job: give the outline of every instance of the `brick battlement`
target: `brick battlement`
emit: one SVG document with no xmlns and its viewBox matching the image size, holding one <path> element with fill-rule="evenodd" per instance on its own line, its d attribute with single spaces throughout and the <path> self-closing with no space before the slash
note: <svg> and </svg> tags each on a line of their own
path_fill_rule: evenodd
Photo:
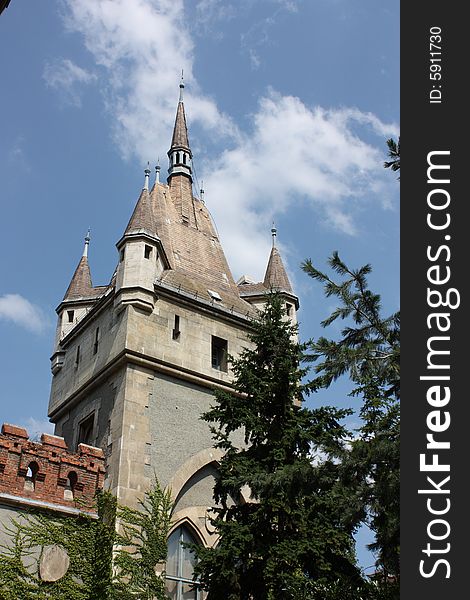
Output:
<svg viewBox="0 0 470 600">
<path fill-rule="evenodd" d="M 104 454 L 102 449 L 79 443 L 78 452 L 70 452 L 63 437 L 42 433 L 40 442 L 29 441 L 28 432 L 23 428 L 8 424 L 3 424 L 0 436 L 0 501 L 2 494 L 18 498 L 19 504 L 24 500 L 38 501 L 68 508 L 75 508 L 91 511 L 96 491 L 104 486 Z"/>
</svg>

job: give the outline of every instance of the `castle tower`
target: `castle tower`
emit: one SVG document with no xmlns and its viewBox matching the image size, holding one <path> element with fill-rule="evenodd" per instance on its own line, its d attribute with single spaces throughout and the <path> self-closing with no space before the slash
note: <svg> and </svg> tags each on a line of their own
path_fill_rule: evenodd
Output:
<svg viewBox="0 0 470 600">
<path fill-rule="evenodd" d="M 80 279 L 80 296 L 66 297 L 58 309 L 60 334 L 55 349 L 49 411 L 56 435 L 63 436 L 68 447 L 73 450 L 81 443 L 102 447 L 106 458 L 105 486 L 116 494 L 121 503 L 134 504 L 150 486 L 155 473 L 162 486 L 170 486 L 175 502 L 173 536 L 190 536 L 199 543 L 209 545 L 215 541 L 207 516 L 207 507 L 212 505 L 212 491 L 220 453 L 214 449 L 209 426 L 199 418 L 213 404 L 213 388 L 231 389 L 232 376 L 227 360 L 228 353 L 236 357 L 246 344 L 251 320 L 270 288 L 279 289 L 295 310 L 298 306 L 277 248 L 273 248 L 263 284 L 236 285 L 207 208 L 192 192 L 192 157 L 187 128 L 181 83 L 174 130 L 169 153 L 169 174 L 166 184 L 159 181 L 159 166 L 154 186 L 149 189 L 147 168 L 143 187 L 130 220 L 117 244 L 118 266 L 109 286 L 93 289 L 83 257 L 72 281 Z M 66 330 L 61 325 L 64 312 L 81 300 L 87 312 Z M 62 365 L 57 369 L 57 355 Z"/>
</svg>

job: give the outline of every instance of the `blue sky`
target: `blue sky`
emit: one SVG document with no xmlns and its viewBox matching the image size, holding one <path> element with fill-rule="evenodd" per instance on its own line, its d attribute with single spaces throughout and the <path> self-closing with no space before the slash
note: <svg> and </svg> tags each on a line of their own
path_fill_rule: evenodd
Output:
<svg viewBox="0 0 470 600">
<path fill-rule="evenodd" d="M 278 241 L 301 304 L 299 315 L 303 340 L 321 334 L 319 323 L 334 305 L 324 299 L 320 286 L 301 272 L 299 266 L 307 256 L 321 269 L 334 249 L 352 266 L 372 263 L 371 287 L 382 295 L 386 312 L 399 308 L 399 185 L 394 174 L 383 169 L 387 138 L 399 133 L 399 3 L 370 0 L 122 0 L 51 0 L 39 3 L 14 0 L 0 18 L 0 210 L 2 229 L 0 240 L 0 420 L 27 426 L 32 434 L 45 429 L 51 374 L 49 360 L 53 345 L 56 310 L 81 255 L 85 233 L 91 227 L 90 263 L 95 286 L 109 282 L 117 260 L 115 244 L 122 234 L 142 186 L 145 163 L 160 161 L 165 175 L 181 70 L 185 79 L 185 105 L 198 183 L 204 182 L 206 203 L 214 218 L 235 279 L 245 274 L 262 280 L 271 242 L 270 229 L 274 218 L 278 231 Z M 347 384 L 340 383 L 320 399 L 347 406 Z M 312 407 L 319 400 L 318 396 L 307 400 Z"/>
</svg>

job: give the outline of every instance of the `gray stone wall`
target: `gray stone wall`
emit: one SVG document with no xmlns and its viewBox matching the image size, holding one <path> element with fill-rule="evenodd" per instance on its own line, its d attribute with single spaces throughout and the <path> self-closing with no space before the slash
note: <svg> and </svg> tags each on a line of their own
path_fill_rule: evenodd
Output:
<svg viewBox="0 0 470 600">
<path fill-rule="evenodd" d="M 66 351 L 63 365 L 60 371 L 53 376 L 49 404 L 49 415 L 64 404 L 70 396 L 91 380 L 120 352 L 125 348 L 127 331 L 127 310 L 116 314 L 110 302 L 97 316 L 85 323 L 77 325 L 76 335 L 66 342 L 63 347 Z M 97 328 L 99 328 L 99 341 L 96 353 L 95 350 L 95 337 Z M 77 349 L 80 345 L 80 361 L 76 365 Z"/>
</svg>

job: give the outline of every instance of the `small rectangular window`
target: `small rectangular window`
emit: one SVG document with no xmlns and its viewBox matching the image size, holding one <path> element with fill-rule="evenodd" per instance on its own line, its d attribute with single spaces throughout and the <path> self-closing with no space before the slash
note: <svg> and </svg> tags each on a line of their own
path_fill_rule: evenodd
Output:
<svg viewBox="0 0 470 600">
<path fill-rule="evenodd" d="M 94 412 L 79 423 L 79 428 L 77 444 L 83 443 L 89 445 L 93 445 L 94 439 L 93 435 L 94 431 Z"/>
<path fill-rule="evenodd" d="M 68 309 L 67 314 L 68 323 L 73 323 L 74 319 L 74 310 L 69 310 Z"/>
<path fill-rule="evenodd" d="M 93 349 L 93 354 L 96 354 L 98 350 L 100 337 L 99 336 L 99 326 L 96 330 L 95 335 L 95 337 Z"/>
<path fill-rule="evenodd" d="M 212 346 L 211 350 L 212 358 L 212 368 L 222 371 L 227 372 L 227 363 L 228 345 L 227 340 L 220 338 L 216 336 L 212 336 Z"/>
<path fill-rule="evenodd" d="M 292 317 L 293 304 L 286 303 L 286 310 L 287 316 Z"/>
<path fill-rule="evenodd" d="M 145 245 L 144 252 L 144 257 L 149 260 L 152 254 L 152 247 L 148 245 Z"/>
<path fill-rule="evenodd" d="M 120 261 L 121 263 L 124 259 L 125 255 L 125 250 L 123 247 L 120 251 Z"/>
</svg>

